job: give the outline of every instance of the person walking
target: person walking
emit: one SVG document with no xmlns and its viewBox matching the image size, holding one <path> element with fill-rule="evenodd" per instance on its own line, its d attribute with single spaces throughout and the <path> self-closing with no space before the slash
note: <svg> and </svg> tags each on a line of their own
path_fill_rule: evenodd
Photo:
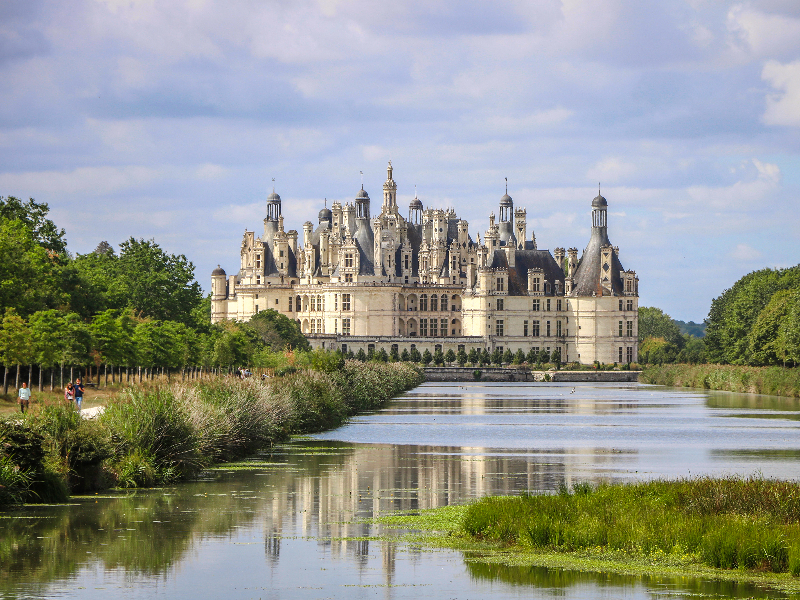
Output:
<svg viewBox="0 0 800 600">
<path fill-rule="evenodd" d="M 65 400 L 71 405 L 75 400 L 75 392 L 74 387 L 72 382 L 68 382 L 64 392 Z"/>
<path fill-rule="evenodd" d="M 21 388 L 19 389 L 18 396 L 21 412 L 24 414 L 29 407 L 31 394 L 30 390 L 28 386 L 27 382 L 23 382 Z"/>
<path fill-rule="evenodd" d="M 82 406 L 82 401 L 84 394 L 85 390 L 80 377 L 76 378 L 74 387 L 75 393 L 75 402 L 79 411 L 81 410 Z"/>
</svg>

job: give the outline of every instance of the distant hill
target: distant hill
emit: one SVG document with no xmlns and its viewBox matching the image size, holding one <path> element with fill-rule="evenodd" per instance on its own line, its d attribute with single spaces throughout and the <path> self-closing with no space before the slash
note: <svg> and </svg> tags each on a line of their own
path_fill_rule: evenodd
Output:
<svg viewBox="0 0 800 600">
<path fill-rule="evenodd" d="M 686 334 L 701 338 L 705 336 L 705 331 L 706 327 L 705 323 L 700 323 L 700 324 L 690 321 L 688 323 L 678 320 L 672 320 L 679 328 L 682 334 Z"/>
</svg>

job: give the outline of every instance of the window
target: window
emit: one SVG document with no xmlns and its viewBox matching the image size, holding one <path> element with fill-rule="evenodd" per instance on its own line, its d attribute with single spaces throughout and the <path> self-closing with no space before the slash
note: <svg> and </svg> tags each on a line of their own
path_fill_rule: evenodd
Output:
<svg viewBox="0 0 800 600">
<path fill-rule="evenodd" d="M 279 299 L 276 298 L 275 300 L 275 304 L 278 305 L 279 303 Z"/>
<path fill-rule="evenodd" d="M 255 306 L 255 313 L 258 313 L 259 311 L 259 307 L 257 303 Z"/>
<path fill-rule="evenodd" d="M 347 344 L 342 344 L 341 348 L 341 352 L 344 354 L 347 354 Z"/>
<path fill-rule="evenodd" d="M 623 309 L 623 301 L 621 298 L 619 301 L 619 311 L 622 311 Z"/>
<path fill-rule="evenodd" d="M 458 345 L 458 352 L 466 351 L 465 350 L 465 345 Z"/>
<path fill-rule="evenodd" d="M 446 294 L 443 294 L 441 297 L 440 307 L 441 311 L 445 312 L 448 311 L 448 298 Z"/>
<path fill-rule="evenodd" d="M 497 278 L 496 283 L 496 287 L 497 291 L 504 291 L 504 279 L 502 278 Z"/>
<path fill-rule="evenodd" d="M 540 349 L 538 346 L 533 346 L 532 349 L 535 353 L 538 353 Z"/>
<path fill-rule="evenodd" d="M 548 298 L 546 301 L 546 311 L 551 311 L 551 300 Z"/>
<path fill-rule="evenodd" d="M 528 320 L 524 320 L 523 325 L 523 335 L 527 337 L 529 332 L 529 324 Z"/>
<path fill-rule="evenodd" d="M 546 336 L 549 337 L 551 336 L 551 321 L 547 320 L 549 321 L 546 321 Z"/>
<path fill-rule="evenodd" d="M 430 319 L 430 333 L 431 337 L 437 337 L 438 335 L 438 320 L 437 318 L 434 318 Z"/>
<path fill-rule="evenodd" d="M 399 345 L 397 344 L 392 344 L 390 349 L 391 353 L 398 353 L 399 349 Z"/>
<path fill-rule="evenodd" d="M 279 253 L 279 257 L 284 257 L 284 250 L 280 250 Z"/>
<path fill-rule="evenodd" d="M 448 324 L 448 319 L 446 318 L 441 318 L 440 321 L 440 334 L 443 338 L 447 336 Z"/>
<path fill-rule="evenodd" d="M 626 322 L 626 336 L 628 337 L 632 337 L 633 335 L 633 321 L 629 320 L 627 321 Z"/>
<path fill-rule="evenodd" d="M 434 349 L 435 352 L 441 352 L 442 350 L 442 345 L 440 344 L 435 344 Z"/>
<path fill-rule="evenodd" d="M 344 266 L 347 268 L 351 268 L 354 266 L 353 259 L 353 254 L 347 253 L 349 254 L 345 254 Z"/>
<path fill-rule="evenodd" d="M 626 282 L 626 291 L 628 292 L 632 292 L 632 281 L 631 279 L 627 279 Z"/>
<path fill-rule="evenodd" d="M 532 336 L 535 337 L 539 337 L 540 335 L 540 321 L 538 320 L 533 320 L 531 326 L 532 324 Z"/>
<path fill-rule="evenodd" d="M 353 282 L 353 274 L 351 273 L 346 273 L 345 276 L 345 282 Z"/>
<path fill-rule="evenodd" d="M 633 349 L 632 347 L 628 347 L 627 349 L 626 347 L 626 362 L 629 363 L 633 362 Z"/>
<path fill-rule="evenodd" d="M 627 300 L 627 309 L 628 311 L 632 311 L 633 309 L 633 300 Z"/>
<path fill-rule="evenodd" d="M 536 312 L 540 311 L 541 309 L 541 304 L 539 299 L 534 299 L 532 305 L 532 310 Z"/>
<path fill-rule="evenodd" d="M 334 310 L 338 310 L 338 294 L 334 294 Z"/>
<path fill-rule="evenodd" d="M 561 299 L 557 299 L 556 304 L 556 310 L 558 311 L 562 311 L 562 301 Z"/>
<path fill-rule="evenodd" d="M 619 321 L 618 324 L 618 336 L 621 337 L 623 336 L 623 321 Z"/>
<path fill-rule="evenodd" d="M 334 319 L 334 333 L 338 333 L 338 319 Z"/>
<path fill-rule="evenodd" d="M 537 292 L 541 291 L 540 290 L 541 281 L 539 277 L 534 277 L 533 280 L 533 290 L 531 291 Z"/>
<path fill-rule="evenodd" d="M 621 363 L 622 363 L 623 359 L 623 348 L 621 347 L 619 347 L 618 352 L 618 362 Z"/>
<path fill-rule="evenodd" d="M 556 335 L 560 337 L 562 334 L 562 322 L 559 320 L 557 320 L 556 323 Z"/>
<path fill-rule="evenodd" d="M 422 311 L 427 311 L 428 309 L 428 298 L 427 294 L 422 294 L 420 295 L 419 306 L 419 310 Z"/>
<path fill-rule="evenodd" d="M 351 309 L 351 295 L 349 294 L 342 294 L 342 310 L 346 311 L 350 311 Z"/>
<path fill-rule="evenodd" d="M 406 254 L 404 257 L 404 267 L 407 271 L 409 267 L 409 256 Z"/>
<path fill-rule="evenodd" d="M 436 294 L 432 294 L 430 300 L 430 310 L 433 311 L 437 311 L 438 309 L 438 297 Z"/>
<path fill-rule="evenodd" d="M 256 278 L 256 284 L 259 285 L 260 285 L 261 281 L 261 279 L 260 275 L 257 275 Z"/>
<path fill-rule="evenodd" d="M 502 299 L 498 299 L 497 302 L 497 310 L 499 311 L 504 310 L 504 300 Z"/>
<path fill-rule="evenodd" d="M 291 297 L 289 297 L 288 302 L 288 312 L 293 312 L 293 298 Z"/>
<path fill-rule="evenodd" d="M 427 318 L 424 318 L 420 319 L 420 336 L 423 337 L 427 337 L 428 327 L 428 320 Z"/>
<path fill-rule="evenodd" d="M 349 318 L 343 318 L 342 321 L 342 334 L 345 335 L 350 335 L 351 331 L 351 319 Z"/>
<path fill-rule="evenodd" d="M 495 325 L 495 332 L 497 336 L 503 336 L 504 334 L 504 320 L 501 319 L 497 319 Z"/>
</svg>

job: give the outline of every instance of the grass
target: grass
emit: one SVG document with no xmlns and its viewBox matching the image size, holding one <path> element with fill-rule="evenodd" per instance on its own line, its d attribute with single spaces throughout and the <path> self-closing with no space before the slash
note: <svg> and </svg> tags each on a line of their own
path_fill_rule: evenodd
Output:
<svg viewBox="0 0 800 600">
<path fill-rule="evenodd" d="M 758 367 L 708 364 L 704 365 L 666 364 L 662 365 L 650 365 L 644 368 L 640 377 L 640 382 L 678 387 L 691 387 L 735 392 L 764 394 L 800 398 L 800 368 L 768 367 Z"/>
<path fill-rule="evenodd" d="M 21 418 L 17 412 L 0 421 L 0 505 L 28 500 L 57 501 L 65 499 L 67 490 L 85 492 L 115 487 L 139 487 L 165 484 L 194 477 L 203 469 L 220 462 L 238 459 L 296 434 L 310 433 L 342 425 L 350 415 L 376 409 L 398 393 L 422 383 L 422 370 L 405 363 L 365 363 L 347 361 L 343 364 L 325 365 L 326 371 L 307 369 L 263 381 L 257 378 L 211 377 L 200 380 L 159 385 L 151 383 L 126 388 L 105 402 L 106 409 L 98 419 L 81 419 L 72 405 L 59 396 L 32 403 L 31 410 Z"/>
<path fill-rule="evenodd" d="M 758 582 L 782 589 L 800 591 L 800 483 L 752 478 L 732 478 L 705 478 L 609 485 L 578 485 L 572 490 L 562 489 L 559 493 L 485 498 L 462 507 L 446 507 L 416 515 L 385 518 L 382 522 L 421 531 L 416 540 L 468 551 L 476 561 L 520 565 L 534 565 L 631 574 L 653 573 L 719 577 L 732 580 Z"/>
</svg>

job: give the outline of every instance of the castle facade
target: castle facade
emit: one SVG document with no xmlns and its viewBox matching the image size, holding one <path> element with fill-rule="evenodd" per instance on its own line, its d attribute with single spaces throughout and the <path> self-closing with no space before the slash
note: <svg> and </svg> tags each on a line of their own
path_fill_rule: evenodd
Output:
<svg viewBox="0 0 800 600">
<path fill-rule="evenodd" d="M 279 194 L 269 194 L 263 236 L 245 230 L 237 274 L 228 276 L 221 267 L 212 271 L 212 322 L 228 319 L 247 320 L 258 311 L 272 308 L 297 321 L 313 346 L 346 351 L 371 350 L 435 350 L 510 349 L 559 351 L 562 362 L 634 363 L 638 357 L 638 277 L 621 266 L 618 247 L 612 246 L 607 233 L 607 200 L 599 194 L 592 202 L 592 227 L 590 239 L 580 258 L 576 248 L 538 249 L 533 231 L 528 239 L 526 209 L 516 208 L 507 192 L 500 200 L 498 218 L 492 213 L 483 239 L 472 240 L 467 221 L 458 218 L 454 210 L 426 209 L 416 196 L 403 216 L 397 204 L 397 187 L 389 162 L 380 213 L 371 217 L 369 194 L 361 187 L 352 203 L 336 203 L 319 211 L 317 227 L 306 221 L 301 244 L 296 230 L 285 231 Z"/>
</svg>

